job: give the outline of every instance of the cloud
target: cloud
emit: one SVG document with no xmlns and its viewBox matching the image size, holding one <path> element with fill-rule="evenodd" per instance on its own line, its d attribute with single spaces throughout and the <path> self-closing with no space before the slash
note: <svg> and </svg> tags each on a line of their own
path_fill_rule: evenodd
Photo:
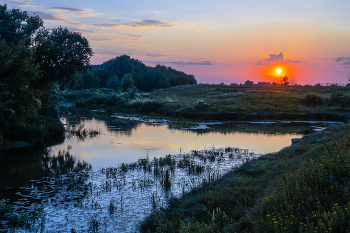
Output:
<svg viewBox="0 0 350 233">
<path fill-rule="evenodd" d="M 346 66 L 344 67 L 346 68 L 350 68 L 349 64 L 350 66 L 350 57 L 337 57 L 339 58 L 335 59 L 336 62 L 343 61 L 345 61 L 341 64 Z"/>
<path fill-rule="evenodd" d="M 159 53 L 142 53 L 146 56 L 153 57 L 159 57 L 166 56 L 166 55 Z"/>
<path fill-rule="evenodd" d="M 103 13 L 95 13 L 93 10 L 89 9 L 84 9 L 83 13 L 84 12 L 85 13 L 80 14 L 80 17 L 85 18 L 94 17 L 98 17 Z"/>
<path fill-rule="evenodd" d="M 78 28 L 75 28 L 69 27 L 67 28 L 71 31 L 80 32 L 90 33 L 94 33 L 94 31 L 86 30 Z"/>
<path fill-rule="evenodd" d="M 115 56 L 119 56 L 123 54 L 132 55 L 132 53 L 129 53 L 121 51 L 116 51 L 104 50 L 100 50 L 96 49 L 98 50 L 94 50 L 94 54 L 106 54 Z"/>
<path fill-rule="evenodd" d="M 284 62 L 287 64 L 294 63 L 305 63 L 305 61 L 301 61 L 288 59 Z"/>
<path fill-rule="evenodd" d="M 256 63 L 254 64 L 256 65 L 266 65 L 266 63 L 260 62 Z"/>
<path fill-rule="evenodd" d="M 65 11 L 80 12 L 84 12 L 85 10 L 75 8 L 61 7 L 50 7 L 52 8 L 48 8 L 48 10 L 60 10 Z"/>
<path fill-rule="evenodd" d="M 135 35 L 129 34 L 118 34 L 119 38 L 120 37 L 130 38 L 137 41 L 141 41 L 143 38 L 147 38 L 144 36 Z"/>
<path fill-rule="evenodd" d="M 52 8 L 48 8 L 48 10 L 53 11 L 59 12 L 63 11 L 67 12 L 67 11 L 71 13 L 69 14 L 76 14 L 76 13 L 80 14 L 79 16 L 83 18 L 94 17 L 98 17 L 102 14 L 100 13 L 96 13 L 92 11 L 94 10 L 88 9 L 71 8 L 67 7 L 50 7 Z"/>
<path fill-rule="evenodd" d="M 291 58 L 286 58 L 286 54 L 285 54 L 282 52 L 278 53 L 270 54 L 266 57 L 262 56 L 260 56 L 260 60 L 257 64 L 256 62 L 255 65 L 265 65 L 271 63 L 282 63 L 286 64 L 295 63 L 305 63 L 305 61 L 294 60 Z"/>
<path fill-rule="evenodd" d="M 18 7 L 35 7 L 35 5 L 32 1 L 28 0 L 0 0 L 0 3 L 2 3 L 14 5 Z"/>
<path fill-rule="evenodd" d="M 112 24 L 105 23 L 101 24 L 92 24 L 92 26 L 95 26 L 101 28 L 108 28 L 119 29 L 121 25 L 122 24 Z"/>
<path fill-rule="evenodd" d="M 62 18 L 62 15 L 56 15 L 48 13 L 47 13 L 40 11 L 27 11 L 29 15 L 30 14 L 34 14 L 38 15 L 41 19 L 51 21 L 60 21 L 64 19 L 64 15 Z"/>
<path fill-rule="evenodd" d="M 206 66 L 208 65 L 212 65 L 214 64 L 210 61 L 201 61 L 197 62 L 155 62 L 153 63 L 162 64 L 167 64 L 182 65 L 202 65 Z"/>
<path fill-rule="evenodd" d="M 337 62 L 341 61 L 346 60 L 349 58 L 347 57 L 338 57 L 335 61 Z"/>
<path fill-rule="evenodd" d="M 95 39 L 88 39 L 90 40 L 99 42 L 112 41 L 117 41 L 117 39 L 115 38 L 110 39 L 104 38 L 99 38 Z"/>
<path fill-rule="evenodd" d="M 267 58 L 265 58 L 265 61 L 270 62 L 283 62 L 284 60 L 285 54 L 283 52 L 279 52 L 281 53 L 269 54 Z"/>
<path fill-rule="evenodd" d="M 92 25 L 101 28 L 112 28 L 116 30 L 122 28 L 170 28 L 179 26 L 179 24 L 171 22 L 167 22 L 158 20 L 139 20 L 141 21 L 137 21 L 128 23 L 110 23 L 94 24 Z"/>
<path fill-rule="evenodd" d="M 141 21 L 133 22 L 123 25 L 127 25 L 133 27 L 165 27 L 165 28 L 169 27 L 173 27 L 176 26 L 172 23 L 156 20 L 143 20 Z"/>
</svg>

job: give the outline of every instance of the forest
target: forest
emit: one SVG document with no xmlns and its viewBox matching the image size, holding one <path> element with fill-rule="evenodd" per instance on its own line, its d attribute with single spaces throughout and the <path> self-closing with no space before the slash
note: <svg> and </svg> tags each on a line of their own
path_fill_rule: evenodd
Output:
<svg viewBox="0 0 350 233">
<path fill-rule="evenodd" d="M 131 88 L 135 87 L 141 91 L 150 91 L 154 89 L 165 88 L 181 85 L 188 85 L 197 84 L 197 82 L 193 75 L 189 75 L 166 66 L 158 64 L 154 67 L 147 66 L 140 61 L 141 60 L 134 59 L 127 55 L 121 55 L 105 62 L 99 65 L 92 65 L 92 71 L 88 72 L 84 74 L 80 73 L 75 74 L 73 79 L 70 83 L 68 87 L 73 90 L 79 90 L 99 87 L 102 88 L 107 88 L 115 90 L 121 90 L 125 92 L 127 88 Z"/>
</svg>

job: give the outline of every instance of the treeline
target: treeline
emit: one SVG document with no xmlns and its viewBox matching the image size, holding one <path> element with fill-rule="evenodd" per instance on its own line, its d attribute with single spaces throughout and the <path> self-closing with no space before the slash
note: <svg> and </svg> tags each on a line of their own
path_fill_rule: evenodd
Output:
<svg viewBox="0 0 350 233">
<path fill-rule="evenodd" d="M 100 65 L 93 65 L 91 71 L 84 74 L 80 73 L 75 74 L 73 79 L 69 84 L 69 88 L 75 90 L 79 90 L 99 87 L 102 88 L 110 88 L 110 89 L 126 91 L 126 89 L 135 87 L 142 91 L 150 91 L 154 89 L 165 88 L 181 85 L 187 85 L 196 84 L 197 82 L 193 75 L 189 75 L 185 73 L 163 65 L 157 65 L 154 67 L 147 66 L 140 61 L 141 60 L 134 59 L 127 55 L 121 55 L 105 62 Z"/>
<path fill-rule="evenodd" d="M 66 28 L 61 27 L 50 30 L 46 30 L 43 26 L 43 21 L 38 15 L 30 15 L 25 11 L 18 9 L 14 9 L 8 10 L 6 4 L 0 5 L 0 145 L 9 144 L 14 141 L 21 140 L 32 142 L 38 141 L 54 135 L 63 135 L 64 128 L 60 122 L 49 117 L 53 112 L 53 106 L 50 100 L 51 91 L 54 83 L 58 83 L 62 85 L 69 83 L 75 73 L 85 71 L 90 67 L 89 63 L 92 51 L 87 40 L 78 33 L 70 31 Z"/>
</svg>

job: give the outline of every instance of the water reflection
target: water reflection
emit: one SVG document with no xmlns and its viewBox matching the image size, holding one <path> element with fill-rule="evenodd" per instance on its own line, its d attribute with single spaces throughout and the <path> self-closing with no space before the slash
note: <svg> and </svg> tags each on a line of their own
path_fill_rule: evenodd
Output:
<svg viewBox="0 0 350 233">
<path fill-rule="evenodd" d="M 77 160 L 69 151 L 59 151 L 54 156 L 51 151 L 51 150 L 46 147 L 38 146 L 34 146 L 30 147 L 20 148 L 5 150 L 0 150 L 0 199 L 10 199 L 13 201 L 21 197 L 15 194 L 24 190 L 19 187 L 41 187 L 43 178 L 48 177 L 53 178 L 72 173 L 76 174 L 85 171 L 92 170 L 92 166 L 84 161 Z"/>
<path fill-rule="evenodd" d="M 143 158 L 147 155 L 151 158 L 156 157 L 158 158 L 167 154 L 177 154 L 180 150 L 184 151 L 197 150 L 215 147 L 237 147 L 245 149 L 249 149 L 257 153 L 266 153 L 276 151 L 286 146 L 291 145 L 291 139 L 301 137 L 303 133 L 310 129 L 309 126 L 298 124 L 291 125 L 265 124 L 239 124 L 235 123 L 215 124 L 210 124 L 207 129 L 181 130 L 169 129 L 169 126 L 162 121 L 154 121 L 151 123 L 113 117 L 109 114 L 101 112 L 93 112 L 77 108 L 67 112 L 63 115 L 62 120 L 67 126 L 71 125 L 76 126 L 80 124 L 84 124 L 86 128 L 102 132 L 97 139 L 87 139 L 83 142 L 75 138 L 67 138 L 63 144 L 52 147 L 53 152 L 57 152 L 71 146 L 71 153 L 77 156 L 78 159 L 87 161 L 95 167 L 108 166 L 116 166 L 121 163 L 131 163 Z"/>
<path fill-rule="evenodd" d="M 132 136 L 132 130 L 137 128 L 142 123 L 137 121 L 118 119 L 110 117 L 110 114 L 105 113 L 88 111 L 84 109 L 73 108 L 65 112 L 62 116 L 62 121 L 68 126 L 74 126 L 82 124 L 93 129 L 93 127 L 101 127 L 105 128 L 109 132 L 113 132 L 117 135 L 121 135 Z M 99 122 L 99 124 L 94 124 L 94 122 Z"/>
</svg>

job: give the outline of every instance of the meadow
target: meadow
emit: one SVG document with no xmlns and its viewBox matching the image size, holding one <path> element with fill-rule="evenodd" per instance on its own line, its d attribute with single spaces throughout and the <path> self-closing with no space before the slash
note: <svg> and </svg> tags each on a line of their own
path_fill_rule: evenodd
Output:
<svg viewBox="0 0 350 233">
<path fill-rule="evenodd" d="M 123 93 L 107 89 L 87 90 L 74 91 L 70 90 L 53 93 L 53 100 L 72 99 L 77 107 L 86 107 L 92 109 L 103 109 L 109 112 L 115 112 L 145 114 L 153 116 L 167 117 L 188 120 L 209 120 L 232 121 L 257 121 L 280 120 L 307 120 L 330 121 L 347 121 L 349 116 L 350 96 L 348 87 L 333 86 L 243 86 L 213 85 L 198 84 L 198 85 L 179 86 L 165 89 L 160 89 L 149 92 L 138 92 L 134 89 L 130 89 Z"/>
</svg>

